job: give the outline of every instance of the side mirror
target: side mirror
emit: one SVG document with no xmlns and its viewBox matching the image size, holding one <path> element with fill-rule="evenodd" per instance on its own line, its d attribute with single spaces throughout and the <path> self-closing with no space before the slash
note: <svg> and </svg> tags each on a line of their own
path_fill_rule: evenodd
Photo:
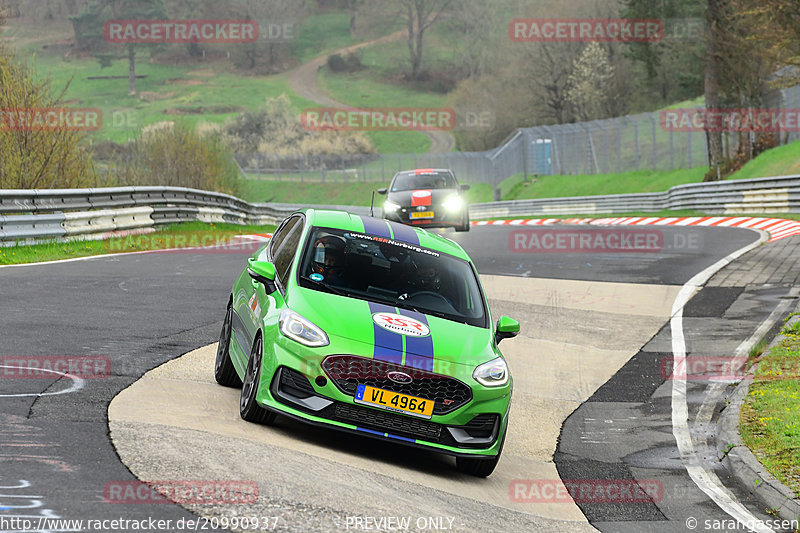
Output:
<svg viewBox="0 0 800 533">
<path fill-rule="evenodd" d="M 252 279 L 264 285 L 268 293 L 274 292 L 276 288 L 275 283 L 276 273 L 274 263 L 257 261 L 252 258 L 248 260 L 248 273 Z"/>
<path fill-rule="evenodd" d="M 504 339 L 512 338 L 517 336 L 520 330 L 520 326 L 519 322 L 506 316 L 501 316 L 497 323 L 496 328 L 495 341 L 499 344 Z"/>
<path fill-rule="evenodd" d="M 463 184 L 459 186 L 462 191 L 466 191 L 470 190 L 471 186 L 467 184 Z"/>
<path fill-rule="evenodd" d="M 381 195 L 385 195 L 388 193 L 388 189 L 386 188 L 381 188 L 377 190 L 377 193 Z"/>
</svg>

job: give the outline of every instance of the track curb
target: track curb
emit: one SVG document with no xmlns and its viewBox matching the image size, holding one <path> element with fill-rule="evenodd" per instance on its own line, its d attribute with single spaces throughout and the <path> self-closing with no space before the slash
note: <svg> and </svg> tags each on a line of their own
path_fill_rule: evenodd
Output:
<svg viewBox="0 0 800 533">
<path fill-rule="evenodd" d="M 728 452 L 723 449 L 718 451 L 718 458 L 722 465 L 736 480 L 744 488 L 766 506 L 766 510 L 777 510 L 777 518 L 793 521 L 800 519 L 800 500 L 796 499 L 794 492 L 770 474 L 743 442 L 738 430 L 741 408 L 748 394 L 750 385 L 753 381 L 757 365 L 753 365 L 745 379 L 740 382 L 730 397 L 729 404 L 722 414 L 719 422 L 718 445 L 732 446 Z M 778 334 L 765 350 L 769 350 L 780 342 L 783 336 Z M 797 322 L 800 318 L 795 316 L 789 323 Z M 800 311 L 800 304 L 796 310 Z"/>
</svg>

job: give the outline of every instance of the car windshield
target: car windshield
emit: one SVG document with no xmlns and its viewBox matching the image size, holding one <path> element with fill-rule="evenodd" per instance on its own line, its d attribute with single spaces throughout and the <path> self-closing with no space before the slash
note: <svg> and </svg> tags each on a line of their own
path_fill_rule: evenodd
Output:
<svg viewBox="0 0 800 533">
<path fill-rule="evenodd" d="M 469 262 L 443 253 L 372 235 L 327 228 L 313 228 L 305 245 L 299 273 L 299 284 L 306 288 L 382 303 L 480 327 L 487 327 L 486 313 L 476 274 Z"/>
<path fill-rule="evenodd" d="M 457 188 L 457 184 L 453 176 L 448 172 L 427 172 L 419 174 L 411 173 L 403 173 L 396 176 L 392 184 L 391 192 L 395 192 L 413 190 L 436 189 L 453 189 Z"/>
</svg>

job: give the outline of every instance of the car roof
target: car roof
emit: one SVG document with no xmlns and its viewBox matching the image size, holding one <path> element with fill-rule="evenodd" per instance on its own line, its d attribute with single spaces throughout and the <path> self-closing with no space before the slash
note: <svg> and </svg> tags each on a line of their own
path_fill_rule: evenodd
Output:
<svg viewBox="0 0 800 533">
<path fill-rule="evenodd" d="M 459 244 L 438 234 L 422 229 L 378 218 L 357 215 L 343 211 L 333 210 L 322 210 L 310 208 L 301 211 L 305 215 L 309 225 L 363 233 L 374 235 L 376 230 L 387 229 L 387 233 L 377 236 L 390 237 L 398 241 L 417 245 L 417 240 L 420 247 L 451 255 L 469 261 L 469 256 Z"/>
<path fill-rule="evenodd" d="M 419 168 L 421 169 L 416 169 L 400 171 L 395 174 L 395 177 L 399 175 L 418 175 L 431 174 L 448 173 L 455 177 L 455 173 L 451 169 L 441 168 Z"/>
</svg>

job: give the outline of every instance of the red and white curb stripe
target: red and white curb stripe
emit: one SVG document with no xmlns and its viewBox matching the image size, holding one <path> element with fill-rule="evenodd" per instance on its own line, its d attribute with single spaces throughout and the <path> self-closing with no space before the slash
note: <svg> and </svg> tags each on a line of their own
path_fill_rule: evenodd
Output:
<svg viewBox="0 0 800 533">
<path fill-rule="evenodd" d="M 532 219 L 481 221 L 472 222 L 472 226 L 535 226 L 560 224 L 579 225 L 590 225 L 611 226 L 615 225 L 654 226 L 701 226 L 738 227 L 762 230 L 769 233 L 771 242 L 795 235 L 800 235 L 800 221 L 771 218 L 743 217 L 620 217 L 616 218 Z"/>
<path fill-rule="evenodd" d="M 265 242 L 270 240 L 273 234 L 269 233 L 265 233 L 263 234 L 240 235 L 239 234 L 238 238 L 248 238 L 252 240 L 264 241 Z"/>
</svg>

